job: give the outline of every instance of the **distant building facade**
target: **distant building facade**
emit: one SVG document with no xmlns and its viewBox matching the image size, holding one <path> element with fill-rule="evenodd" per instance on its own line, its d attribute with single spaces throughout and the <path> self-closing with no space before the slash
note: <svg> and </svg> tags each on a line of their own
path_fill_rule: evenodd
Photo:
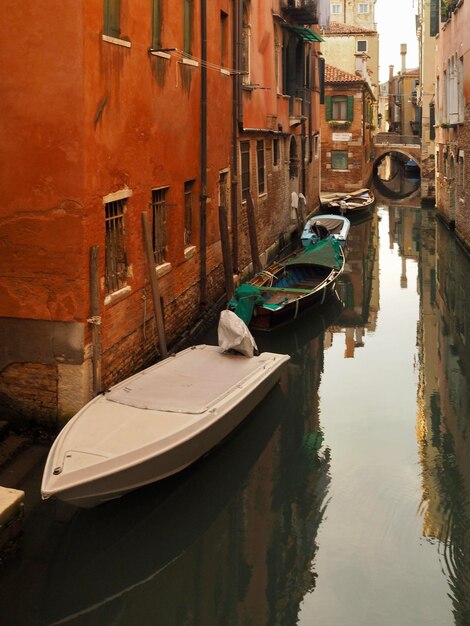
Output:
<svg viewBox="0 0 470 626">
<path fill-rule="evenodd" d="M 374 97 L 378 97 L 379 77 L 379 36 L 374 24 L 369 28 L 355 24 L 345 24 L 336 22 L 332 20 L 328 28 L 321 32 L 324 42 L 322 50 L 327 63 L 349 73 L 358 75 L 370 84 Z"/>
<path fill-rule="evenodd" d="M 470 250 L 470 169 L 468 165 L 470 158 L 470 32 L 468 26 L 470 22 L 470 2 L 448 2 L 437 14 L 436 61 L 435 71 L 436 79 L 436 98 L 435 102 L 436 122 L 436 206 L 439 213 L 450 226 L 455 227 L 456 234 Z"/>
<path fill-rule="evenodd" d="M 421 139 L 421 197 L 423 201 L 434 202 L 435 198 L 435 78 L 435 48 L 436 44 L 435 37 L 437 33 L 437 3 L 430 0 L 419 0 L 418 7 L 418 13 L 417 32 L 420 62 L 419 67 L 419 84 L 417 90 L 417 103 L 420 111 L 421 127 L 420 135 Z"/>
<path fill-rule="evenodd" d="M 388 94 L 389 98 L 388 115 L 389 131 L 393 132 L 404 137 L 403 142 L 406 142 L 406 136 L 418 136 L 420 133 L 420 108 L 418 104 L 419 68 L 407 69 L 406 64 L 407 45 L 402 43 L 400 47 L 402 60 L 401 69 L 397 74 L 394 74 L 394 67 L 392 64 L 389 68 Z"/>
<path fill-rule="evenodd" d="M 375 100 L 368 82 L 357 76 L 326 64 L 325 69 L 325 103 L 321 134 L 322 168 L 321 173 L 322 191 L 351 191 L 368 186 L 372 177 L 373 161 L 373 111 Z"/>
</svg>

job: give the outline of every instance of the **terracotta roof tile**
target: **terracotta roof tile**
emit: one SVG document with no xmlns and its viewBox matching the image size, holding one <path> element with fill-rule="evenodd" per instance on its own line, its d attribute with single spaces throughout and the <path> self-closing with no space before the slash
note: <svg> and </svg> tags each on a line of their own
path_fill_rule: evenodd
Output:
<svg viewBox="0 0 470 626">
<path fill-rule="evenodd" d="M 323 31 L 325 35 L 331 35 L 342 34 L 346 35 L 353 34 L 375 34 L 378 32 L 376 30 L 363 27 L 355 25 L 351 25 L 342 23 L 334 22 L 330 22 L 329 27 Z"/>
<path fill-rule="evenodd" d="M 325 64 L 325 83 L 330 82 L 339 83 L 364 82 L 364 78 L 360 76 L 346 72 L 338 68 Z"/>
</svg>

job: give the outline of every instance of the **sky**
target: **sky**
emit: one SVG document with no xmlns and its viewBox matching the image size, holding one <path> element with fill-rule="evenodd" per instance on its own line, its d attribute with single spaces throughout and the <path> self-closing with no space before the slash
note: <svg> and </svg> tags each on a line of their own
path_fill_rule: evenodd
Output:
<svg viewBox="0 0 470 626">
<path fill-rule="evenodd" d="M 379 79 L 381 83 L 388 80 L 390 65 L 394 65 L 395 75 L 401 68 L 400 43 L 407 43 L 406 67 L 409 69 L 418 67 L 419 59 L 418 46 L 416 36 L 416 25 L 415 16 L 417 12 L 418 0 L 377 0 L 375 7 L 375 18 L 379 34 Z"/>
</svg>

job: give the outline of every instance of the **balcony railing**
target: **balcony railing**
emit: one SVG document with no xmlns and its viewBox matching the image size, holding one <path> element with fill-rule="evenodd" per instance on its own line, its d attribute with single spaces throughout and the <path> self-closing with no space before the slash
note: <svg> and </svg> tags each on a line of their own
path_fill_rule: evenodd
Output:
<svg viewBox="0 0 470 626">
<path fill-rule="evenodd" d="M 375 141 L 375 145 L 407 145 L 418 146 L 421 144 L 421 140 L 419 136 L 413 135 L 402 135 L 397 133 L 389 132 L 381 132 L 376 134 Z"/>
<path fill-rule="evenodd" d="M 317 0 L 281 0 L 281 8 L 284 15 L 286 17 L 290 20 L 303 25 L 306 24 L 314 24 L 318 23 Z"/>
</svg>

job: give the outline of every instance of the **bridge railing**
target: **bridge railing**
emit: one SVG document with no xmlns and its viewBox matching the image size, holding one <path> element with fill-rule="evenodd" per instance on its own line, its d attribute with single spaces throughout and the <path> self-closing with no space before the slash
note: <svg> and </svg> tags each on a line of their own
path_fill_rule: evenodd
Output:
<svg viewBox="0 0 470 626">
<path fill-rule="evenodd" d="M 384 132 L 380 132 L 375 137 L 375 145 L 409 145 L 419 147 L 421 144 L 421 140 L 419 136 L 413 135 L 401 135 L 396 133 Z"/>
</svg>

